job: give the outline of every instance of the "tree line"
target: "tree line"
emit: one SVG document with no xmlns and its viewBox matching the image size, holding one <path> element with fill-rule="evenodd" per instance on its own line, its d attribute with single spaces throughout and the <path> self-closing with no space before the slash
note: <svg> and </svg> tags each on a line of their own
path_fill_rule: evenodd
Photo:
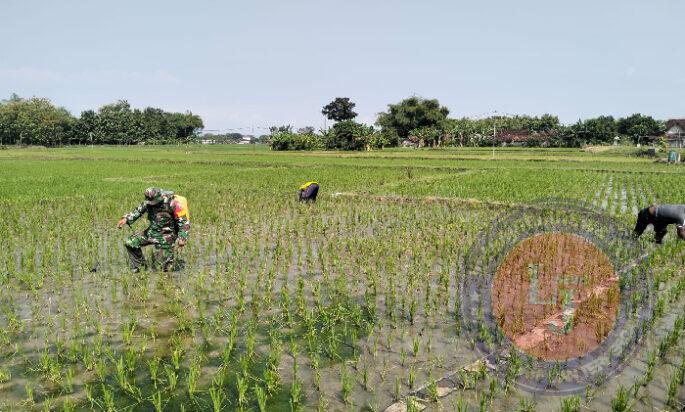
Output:
<svg viewBox="0 0 685 412">
<path fill-rule="evenodd" d="M 200 117 L 189 112 L 183 113 L 167 112 L 158 108 L 148 107 L 142 110 L 132 108 L 126 99 L 102 106 L 97 110 L 86 110 L 77 118 L 64 108 L 53 105 L 48 99 L 36 97 L 25 99 L 13 94 L 9 99 L 0 101 L 0 144 L 7 145 L 11 144 L 52 146 L 78 144 L 113 144 L 117 145 L 187 143 L 193 141 L 204 125 Z"/>
<path fill-rule="evenodd" d="M 611 116 L 604 116 L 578 121 L 571 125 L 562 125 L 557 116 L 546 114 L 539 116 L 519 115 L 515 116 L 493 115 L 482 119 L 462 118 L 450 118 L 448 109 L 440 104 L 438 100 L 418 97 L 409 97 L 395 104 L 390 104 L 385 112 L 379 113 L 374 127 L 355 122 L 354 102 L 349 99 L 338 97 L 322 109 L 322 114 L 336 123 L 329 129 L 314 133 L 313 127 L 294 131 L 290 126 L 272 127 L 270 144 L 273 150 L 316 150 L 325 149 L 356 150 L 371 149 L 403 145 L 436 147 L 447 146 L 489 146 L 507 144 L 518 144 L 528 146 L 577 147 L 586 145 L 614 143 L 617 136 L 622 143 L 650 144 L 661 138 L 665 130 L 665 123 L 645 115 L 637 114 L 617 119 Z"/>
<path fill-rule="evenodd" d="M 616 119 L 611 116 L 601 116 L 566 125 L 560 123 L 558 117 L 548 114 L 540 116 L 511 116 L 495 115 L 479 119 L 449 117 L 449 110 L 434 99 L 427 99 L 413 96 L 388 106 L 387 110 L 378 115 L 374 126 L 356 122 L 355 103 L 346 97 L 338 97 L 322 108 L 322 114 L 334 122 L 333 127 L 317 131 L 310 126 L 295 130 L 289 126 L 272 127 L 269 135 L 253 139 L 257 143 L 269 143 L 274 150 L 366 150 L 403 145 L 436 147 L 447 146 L 490 146 L 514 143 L 529 146 L 575 147 L 590 144 L 611 144 L 617 136 L 623 142 L 651 144 L 663 135 L 666 123 L 641 114 Z M 242 139 L 240 134 L 199 135 L 204 126 L 201 117 L 190 112 L 172 113 L 156 108 L 135 109 L 125 99 L 105 105 L 96 110 L 86 110 L 76 117 L 63 108 L 55 106 L 47 99 L 34 97 L 25 99 L 13 94 L 9 99 L 0 101 L 0 144 L 40 145 L 49 146 L 76 144 L 115 144 L 119 145 L 189 143 L 207 139 L 217 142 L 234 143 Z"/>
</svg>

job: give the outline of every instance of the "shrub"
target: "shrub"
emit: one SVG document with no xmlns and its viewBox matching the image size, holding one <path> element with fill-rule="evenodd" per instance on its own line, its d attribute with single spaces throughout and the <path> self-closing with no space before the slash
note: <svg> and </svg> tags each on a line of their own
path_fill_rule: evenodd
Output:
<svg viewBox="0 0 685 412">
<path fill-rule="evenodd" d="M 419 143 L 419 147 L 428 146 L 434 147 L 436 146 L 440 146 L 443 135 L 443 131 L 441 129 L 434 127 L 420 127 L 410 131 L 409 135 L 418 138 Z"/>
<path fill-rule="evenodd" d="M 373 127 L 358 123 L 351 120 L 345 120 L 337 123 L 329 130 L 323 136 L 326 149 L 349 150 L 364 150 L 371 139 L 374 131 Z"/>
<path fill-rule="evenodd" d="M 272 150 L 320 150 L 324 148 L 322 136 L 311 134 L 300 134 L 289 132 L 277 132 L 271 136 L 270 144 Z"/>
</svg>

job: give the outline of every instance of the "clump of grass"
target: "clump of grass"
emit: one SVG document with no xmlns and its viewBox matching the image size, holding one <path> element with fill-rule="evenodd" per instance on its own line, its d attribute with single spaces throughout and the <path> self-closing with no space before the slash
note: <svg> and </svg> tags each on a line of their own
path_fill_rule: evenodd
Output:
<svg viewBox="0 0 685 412">
<path fill-rule="evenodd" d="M 581 409 L 581 400 L 579 396 L 572 396 L 561 399 L 561 412 L 579 412 Z"/>
<path fill-rule="evenodd" d="M 671 376 L 668 388 L 666 404 L 670 406 L 675 409 L 680 406 L 678 400 L 678 394 L 681 384 L 682 384 L 680 378 L 679 373 L 676 369 Z"/>
<path fill-rule="evenodd" d="M 212 407 L 214 412 L 218 412 L 222 410 L 224 402 L 225 396 L 223 389 L 214 385 L 209 388 L 209 393 L 212 403 Z"/>
<path fill-rule="evenodd" d="M 340 377 L 342 397 L 343 400 L 346 404 L 350 404 L 352 399 L 351 396 L 354 383 L 354 379 L 344 366 L 340 372 Z"/>
<path fill-rule="evenodd" d="M 430 401 L 437 402 L 439 398 L 438 394 L 437 383 L 437 382 L 434 378 L 431 372 L 429 372 L 428 381 L 426 388 Z"/>
<path fill-rule="evenodd" d="M 257 385 L 256 385 L 253 390 L 254 390 L 255 396 L 257 400 L 258 406 L 260 412 L 266 412 L 267 410 L 267 405 L 268 393 L 261 386 Z"/>
<path fill-rule="evenodd" d="M 408 370 L 408 384 L 409 388 L 413 390 L 415 385 L 415 378 L 416 380 L 415 374 L 415 370 L 414 365 L 410 365 L 409 369 Z"/>
<path fill-rule="evenodd" d="M 0 384 L 8 382 L 11 380 L 11 373 L 6 369 L 0 368 Z"/>
<path fill-rule="evenodd" d="M 414 396 L 410 396 L 408 397 L 407 398 L 407 412 L 418 412 L 422 409 L 421 408 L 419 403 Z"/>
<path fill-rule="evenodd" d="M 535 411 L 536 407 L 535 401 L 533 399 L 529 398 L 522 398 L 519 403 L 517 410 L 519 412 L 531 412 Z"/>
<path fill-rule="evenodd" d="M 626 388 L 621 385 L 618 389 L 611 401 L 612 412 L 623 412 L 628 410 L 629 398 L 629 392 Z"/>
</svg>

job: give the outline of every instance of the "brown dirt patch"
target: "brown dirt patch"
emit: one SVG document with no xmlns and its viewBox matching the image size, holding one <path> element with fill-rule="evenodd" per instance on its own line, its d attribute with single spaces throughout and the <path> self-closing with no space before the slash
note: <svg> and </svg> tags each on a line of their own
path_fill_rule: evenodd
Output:
<svg viewBox="0 0 685 412">
<path fill-rule="evenodd" d="M 565 233 L 546 233 L 531 237 L 517 244 L 509 253 L 498 268 L 492 287 L 492 310 L 498 325 L 520 350 L 546 361 L 571 359 L 583 356 L 598 347 L 612 329 L 617 317 L 620 298 L 618 277 L 608 257 L 590 242 L 578 236 Z"/>
</svg>

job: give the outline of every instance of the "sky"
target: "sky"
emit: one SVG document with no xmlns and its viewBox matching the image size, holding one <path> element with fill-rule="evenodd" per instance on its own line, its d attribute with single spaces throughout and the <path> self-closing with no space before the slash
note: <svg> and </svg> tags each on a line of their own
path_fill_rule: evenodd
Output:
<svg viewBox="0 0 685 412">
<path fill-rule="evenodd" d="M 206 130 L 263 134 L 270 125 L 326 126 L 320 108 L 336 97 L 349 97 L 357 104 L 358 120 L 371 125 L 387 105 L 413 95 L 437 99 L 450 109 L 450 117 L 482 117 L 495 112 L 506 114 L 556 114 L 564 124 L 599 115 L 623 116 L 638 112 L 662 119 L 685 116 L 685 0 L 517 0 L 345 0 L 224 0 L 220 1 L 140 0 L 1 0 L 0 9 L 0 100 L 16 93 L 23 97 L 46 97 L 75 114 L 125 98 L 135 107 L 152 106 L 174 111 L 191 111 L 202 116 Z"/>
</svg>

